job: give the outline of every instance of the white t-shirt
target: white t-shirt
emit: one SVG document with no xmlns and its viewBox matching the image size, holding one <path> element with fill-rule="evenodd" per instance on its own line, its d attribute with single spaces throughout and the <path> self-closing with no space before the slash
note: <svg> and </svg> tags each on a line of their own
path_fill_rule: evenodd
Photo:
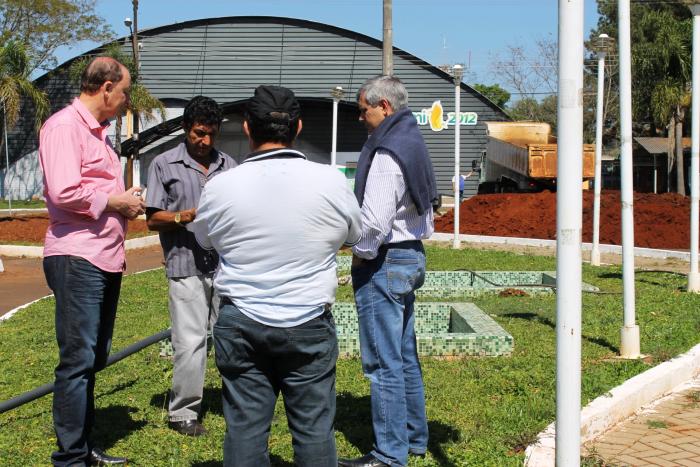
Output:
<svg viewBox="0 0 700 467">
<path fill-rule="evenodd" d="M 280 327 L 296 326 L 318 316 L 322 305 L 334 302 L 337 285 L 335 254 L 342 245 L 355 245 L 361 236 L 361 219 L 359 206 L 344 177 L 339 171 L 329 166 L 307 161 L 302 153 L 292 150 L 280 149 L 260 153 L 250 157 L 243 164 L 212 179 L 203 190 L 195 220 L 190 227 L 203 247 L 216 249 L 221 259 L 214 283 L 219 296 L 227 297 L 248 317 L 269 326 Z"/>
</svg>

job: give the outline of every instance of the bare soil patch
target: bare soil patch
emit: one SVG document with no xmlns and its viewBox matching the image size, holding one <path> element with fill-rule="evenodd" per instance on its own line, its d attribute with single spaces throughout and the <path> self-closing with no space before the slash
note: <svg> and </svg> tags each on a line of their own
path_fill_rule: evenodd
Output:
<svg viewBox="0 0 700 467">
<path fill-rule="evenodd" d="M 11 217 L 0 217 L 0 244 L 16 243 L 39 244 L 43 244 L 45 235 L 49 224 L 48 215 L 44 213 L 38 213 L 24 214 L 18 213 Z M 139 219 L 128 222 L 127 234 L 127 238 L 131 238 L 143 236 L 149 233 L 145 220 Z"/>
<path fill-rule="evenodd" d="M 496 194 L 478 195 L 463 202 L 460 208 L 460 232 L 466 234 L 547 239 L 556 239 L 556 193 L 547 191 L 539 193 Z M 635 246 L 662 249 L 689 249 L 690 202 L 689 198 L 673 193 L 656 194 L 635 193 L 633 202 L 635 230 Z M 621 245 L 621 204 L 619 191 L 607 190 L 601 193 L 600 242 L 604 244 Z M 584 242 L 592 242 L 593 191 L 584 191 L 582 235 Z M 436 231 L 450 233 L 454 232 L 454 212 L 450 211 L 436 219 Z"/>
</svg>

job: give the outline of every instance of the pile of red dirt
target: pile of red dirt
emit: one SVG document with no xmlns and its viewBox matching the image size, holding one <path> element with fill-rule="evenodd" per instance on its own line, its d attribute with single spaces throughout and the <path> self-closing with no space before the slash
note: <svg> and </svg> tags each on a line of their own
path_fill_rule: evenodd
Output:
<svg viewBox="0 0 700 467">
<path fill-rule="evenodd" d="M 539 193 L 495 194 L 477 195 L 463 202 L 460 208 L 460 232 L 466 234 L 547 239 L 556 239 L 556 193 L 546 191 Z M 633 203 L 635 229 L 634 233 L 635 245 L 641 247 L 668 249 L 689 249 L 690 198 L 673 193 L 656 194 L 644 193 L 635 193 Z M 601 193 L 600 240 L 602 244 L 621 245 L 621 204 L 619 191 L 606 190 Z M 593 191 L 584 191 L 583 202 L 583 242 L 592 241 Z M 435 231 L 450 233 L 454 232 L 454 212 L 450 211 L 435 220 Z"/>
<path fill-rule="evenodd" d="M 43 244 L 48 225 L 48 216 L 45 214 L 26 214 L 18 213 L 11 217 L 0 217 L 0 244 L 21 242 Z M 128 222 L 127 237 L 142 236 L 148 229 L 145 221 L 140 219 Z"/>
</svg>

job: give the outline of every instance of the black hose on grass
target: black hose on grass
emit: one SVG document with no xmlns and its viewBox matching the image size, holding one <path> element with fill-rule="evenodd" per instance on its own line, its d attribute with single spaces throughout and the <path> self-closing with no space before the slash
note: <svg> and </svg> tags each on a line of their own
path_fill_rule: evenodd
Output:
<svg viewBox="0 0 700 467">
<path fill-rule="evenodd" d="M 160 341 L 171 337 L 171 330 L 168 329 L 156 334 L 148 337 L 129 346 L 109 356 L 105 368 L 151 345 Z M 54 389 L 54 383 L 48 383 L 5 401 L 0 402 L 0 414 L 13 409 L 51 393 Z"/>
</svg>

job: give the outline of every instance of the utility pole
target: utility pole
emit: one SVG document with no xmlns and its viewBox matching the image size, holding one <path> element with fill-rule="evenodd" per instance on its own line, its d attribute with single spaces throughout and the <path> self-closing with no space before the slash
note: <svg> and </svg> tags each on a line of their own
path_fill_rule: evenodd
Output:
<svg viewBox="0 0 700 467">
<path fill-rule="evenodd" d="M 132 128 L 133 152 L 127 159 L 126 168 L 126 189 L 130 188 L 134 185 L 133 172 L 134 160 L 138 159 L 139 155 L 138 139 L 139 137 L 139 117 L 137 113 L 133 112 L 132 120 L 133 124 Z M 134 81 L 138 81 L 139 67 L 138 34 L 137 20 L 138 12 L 138 0 L 132 0 L 133 10 L 133 25 L 129 25 L 130 28 L 134 27 L 131 31 L 132 41 L 132 50 L 135 73 Z"/>
<path fill-rule="evenodd" d="M 382 75 L 393 75 L 393 41 L 392 37 L 393 33 L 392 26 L 392 0 L 383 0 L 383 62 Z"/>
</svg>

